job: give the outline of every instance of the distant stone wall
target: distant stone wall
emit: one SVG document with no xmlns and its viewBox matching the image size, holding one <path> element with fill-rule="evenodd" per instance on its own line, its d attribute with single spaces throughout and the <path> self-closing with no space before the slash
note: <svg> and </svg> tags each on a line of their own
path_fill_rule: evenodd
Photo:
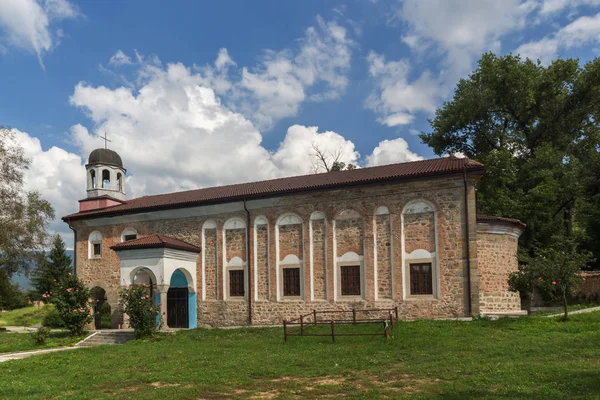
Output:
<svg viewBox="0 0 600 400">
<path fill-rule="evenodd" d="M 509 291 L 508 278 L 510 273 L 518 270 L 517 252 L 518 248 L 518 238 L 522 231 L 515 226 L 503 223 L 489 223 L 478 223 L 477 236 L 477 251 L 479 270 L 480 313 L 508 313 L 522 310 L 519 294 Z"/>
<path fill-rule="evenodd" d="M 402 318 L 443 318 L 465 316 L 466 254 L 464 216 L 464 192 L 462 176 L 455 176 L 316 192 L 249 202 L 250 227 L 224 230 L 225 223 L 233 218 L 238 221 L 246 221 L 247 216 L 241 203 L 235 207 L 230 204 L 208 206 L 197 212 L 171 210 L 156 217 L 156 212 L 120 217 L 74 222 L 77 233 L 77 273 L 87 285 L 105 288 L 112 310 L 117 310 L 118 290 L 131 282 L 120 282 L 120 259 L 109 247 L 120 242 L 123 230 L 130 227 L 136 229 L 139 237 L 155 233 L 171 236 L 203 248 L 197 260 L 198 324 L 225 325 L 242 325 L 248 322 L 248 298 L 223 299 L 223 262 L 229 262 L 235 255 L 250 264 L 249 284 L 252 295 L 253 324 L 281 323 L 283 318 L 294 318 L 311 310 L 399 307 Z M 484 234 L 479 240 L 475 227 L 474 186 L 475 178 L 469 178 L 471 257 L 472 277 L 479 277 L 485 299 L 480 304 L 488 309 L 519 309 L 518 296 L 506 292 L 506 275 L 516 267 L 515 258 L 517 242 L 500 235 Z M 436 252 L 439 290 L 435 295 L 406 298 L 404 279 L 410 279 L 410 274 L 404 272 L 403 253 L 417 249 Z M 364 258 L 362 292 L 358 299 L 334 299 L 334 255 L 339 258 L 347 252 L 354 252 Z M 304 267 L 302 298 L 277 301 L 277 258 L 276 249 L 279 244 L 281 259 L 288 254 L 297 255 Z M 408 204 L 420 199 L 430 203 L 436 212 L 405 216 L 406 249 L 402 248 L 402 212 Z M 88 235 L 95 230 L 101 231 L 103 238 L 102 258 L 88 259 Z M 277 226 L 279 217 L 291 213 L 298 216 L 302 223 Z M 473 314 L 478 315 L 479 293 L 477 279 L 472 279 Z M 246 253 L 246 230 L 251 245 Z M 387 210 L 383 215 L 377 212 L 382 206 Z M 201 229 L 209 220 L 211 228 Z M 480 254 L 477 249 L 480 245 L 486 249 Z M 260 225 L 253 225 L 260 216 Z M 311 220 L 316 212 L 320 217 Z"/>
<path fill-rule="evenodd" d="M 600 271 L 596 271 L 592 272 L 583 272 L 581 275 L 582 280 L 578 282 L 575 291 L 575 296 L 579 299 L 585 301 L 589 301 L 600 302 Z"/>
</svg>

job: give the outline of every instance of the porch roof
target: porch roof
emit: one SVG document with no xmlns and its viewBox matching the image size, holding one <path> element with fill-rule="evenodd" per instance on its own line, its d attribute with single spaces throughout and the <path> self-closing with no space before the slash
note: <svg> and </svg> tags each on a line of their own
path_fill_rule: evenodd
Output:
<svg viewBox="0 0 600 400">
<path fill-rule="evenodd" d="M 132 240 L 120 243 L 111 247 L 111 249 L 117 251 L 137 249 L 162 248 L 168 248 L 196 253 L 200 253 L 201 249 L 198 247 L 184 241 L 175 238 L 160 234 L 153 234 L 151 235 L 142 237 Z"/>
</svg>

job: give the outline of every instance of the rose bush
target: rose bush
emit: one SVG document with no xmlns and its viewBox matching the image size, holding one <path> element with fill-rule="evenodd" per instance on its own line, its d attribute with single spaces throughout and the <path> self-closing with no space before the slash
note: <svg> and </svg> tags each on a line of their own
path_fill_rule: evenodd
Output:
<svg viewBox="0 0 600 400">
<path fill-rule="evenodd" d="M 134 329 L 135 337 L 138 338 L 150 336 L 157 330 L 157 317 L 160 312 L 160 308 L 161 304 L 155 305 L 151 290 L 150 284 L 134 284 L 122 290 L 120 294 L 121 301 L 125 308 L 124 311 L 129 317 L 130 326 Z"/>
<path fill-rule="evenodd" d="M 89 301 L 90 295 L 90 291 L 75 275 L 69 274 L 58 285 L 54 292 L 48 292 L 43 295 L 44 298 L 50 298 L 61 318 L 65 326 L 74 337 L 82 334 L 86 325 L 92 322 L 93 318 L 91 311 L 91 305 Z"/>
</svg>

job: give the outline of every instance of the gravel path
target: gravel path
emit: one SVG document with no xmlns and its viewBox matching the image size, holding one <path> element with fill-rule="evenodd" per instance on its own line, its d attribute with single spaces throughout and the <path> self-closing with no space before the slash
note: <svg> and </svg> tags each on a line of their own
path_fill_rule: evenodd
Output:
<svg viewBox="0 0 600 400">
<path fill-rule="evenodd" d="M 0 362 L 3 362 L 11 360 L 22 359 L 34 355 L 54 352 L 68 350 L 74 350 L 80 347 L 68 347 L 60 347 L 49 349 L 35 350 L 31 351 L 27 351 L 8 353 L 4 353 L 0 354 Z"/>
</svg>

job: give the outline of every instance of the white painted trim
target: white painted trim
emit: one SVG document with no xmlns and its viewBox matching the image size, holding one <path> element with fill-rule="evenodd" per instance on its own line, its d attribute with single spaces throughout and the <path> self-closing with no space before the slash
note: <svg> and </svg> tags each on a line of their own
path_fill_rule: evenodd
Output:
<svg viewBox="0 0 600 400">
<path fill-rule="evenodd" d="M 317 220 L 326 219 L 325 214 L 324 212 L 316 211 L 312 213 L 310 217 L 310 220 Z"/>
<path fill-rule="evenodd" d="M 314 259 L 313 240 L 313 224 L 312 224 L 314 212 L 309 221 L 309 268 L 310 290 L 310 301 L 313 302 L 314 300 L 314 262 L 313 257 Z"/>
<path fill-rule="evenodd" d="M 491 234 L 508 235 L 514 237 L 518 239 L 522 233 L 521 229 L 514 227 L 510 227 L 506 225 L 502 224 L 498 224 L 483 222 L 478 222 L 477 224 L 478 234 L 480 229 L 482 234 Z"/>
<path fill-rule="evenodd" d="M 334 301 L 336 301 L 338 296 L 337 295 L 337 288 L 338 284 L 337 273 L 337 264 L 336 260 L 337 256 L 337 252 L 336 231 L 336 222 L 335 218 L 332 222 L 333 247 L 332 251 L 333 259 L 333 282 L 334 280 L 333 289 L 333 297 Z"/>
<path fill-rule="evenodd" d="M 301 217 L 294 213 L 286 213 L 278 217 L 277 221 L 277 225 L 279 226 L 288 225 L 303 224 Z"/>
<path fill-rule="evenodd" d="M 246 224 L 244 220 L 242 218 L 238 217 L 232 217 L 225 222 L 223 228 L 224 232 L 226 230 L 239 229 L 246 228 Z M 240 226 L 237 225 L 239 224 Z"/>
<path fill-rule="evenodd" d="M 94 231 L 89 234 L 88 239 L 88 259 L 98 259 L 102 258 L 103 244 L 103 236 L 101 232 L 97 230 Z M 93 254 L 93 245 L 99 243 L 100 245 L 100 255 L 97 256 Z"/>
<path fill-rule="evenodd" d="M 137 239 L 138 231 L 131 227 L 127 227 L 129 228 L 124 229 L 121 234 L 121 242 L 124 242 L 125 240 L 125 236 L 135 234 Z"/>
<path fill-rule="evenodd" d="M 374 214 L 375 216 L 380 215 L 385 215 L 390 213 L 388 207 L 384 206 L 379 206 L 376 210 Z"/>
</svg>

